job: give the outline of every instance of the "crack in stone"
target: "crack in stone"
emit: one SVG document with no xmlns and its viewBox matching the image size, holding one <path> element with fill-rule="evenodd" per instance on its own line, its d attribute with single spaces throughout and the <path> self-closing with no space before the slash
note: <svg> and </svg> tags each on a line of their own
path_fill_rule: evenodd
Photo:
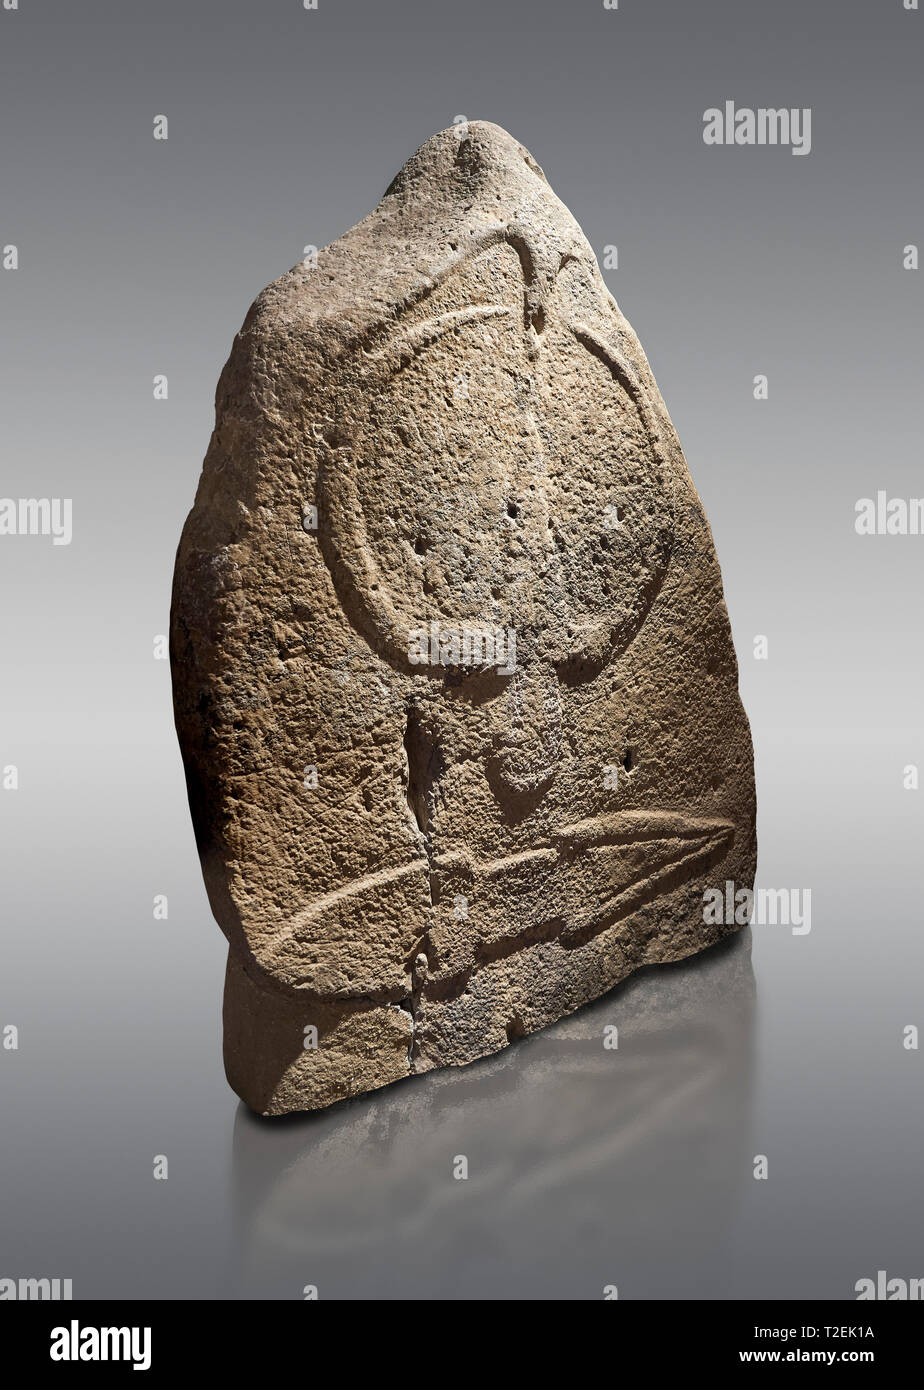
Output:
<svg viewBox="0 0 924 1390">
<path fill-rule="evenodd" d="M 429 905 L 432 913 L 438 900 L 438 880 L 435 870 L 431 829 L 432 807 L 439 776 L 443 769 L 443 760 L 437 744 L 428 734 L 418 709 L 412 705 L 408 709 L 403 745 L 405 752 L 405 791 L 409 812 L 423 853 L 429 865 L 428 884 Z M 408 1010 L 411 1020 L 411 1037 L 408 1049 L 408 1065 L 412 1072 L 419 1049 L 417 1030 L 420 1001 L 429 973 L 430 927 L 421 936 L 411 968 L 411 985 Z"/>
</svg>

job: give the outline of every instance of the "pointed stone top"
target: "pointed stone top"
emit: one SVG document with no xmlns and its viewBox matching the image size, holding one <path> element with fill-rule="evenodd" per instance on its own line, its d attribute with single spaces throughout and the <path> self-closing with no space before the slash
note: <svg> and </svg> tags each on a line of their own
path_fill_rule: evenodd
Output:
<svg viewBox="0 0 924 1390">
<path fill-rule="evenodd" d="M 456 123 L 430 137 L 405 164 L 388 187 L 386 195 L 411 196 L 422 186 L 460 181 L 476 185 L 481 182 L 521 181 L 525 171 L 547 183 L 543 170 L 527 149 L 501 127 L 491 122 L 471 121 Z"/>
</svg>

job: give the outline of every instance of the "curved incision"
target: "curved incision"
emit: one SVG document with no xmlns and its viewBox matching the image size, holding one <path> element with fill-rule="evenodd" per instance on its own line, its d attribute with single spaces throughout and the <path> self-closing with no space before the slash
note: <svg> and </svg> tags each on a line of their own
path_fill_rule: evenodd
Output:
<svg viewBox="0 0 924 1390">
<path fill-rule="evenodd" d="M 304 942 L 342 933 L 350 922 L 360 923 L 375 914 L 378 896 L 384 888 L 400 888 L 407 893 L 426 875 L 438 885 L 437 900 L 452 901 L 455 894 L 517 904 L 517 914 L 481 919 L 479 932 L 442 958 L 436 950 L 429 990 L 432 996 L 446 1000 L 462 990 L 474 970 L 490 961 L 510 956 L 540 940 L 558 941 L 564 949 L 576 949 L 609 930 L 630 915 L 668 895 L 721 861 L 733 845 L 736 827 L 724 818 L 695 816 L 671 811 L 628 811 L 588 819 L 562 827 L 534 848 L 485 861 L 466 849 L 363 876 L 334 891 L 319 896 L 286 923 L 263 945 L 263 962 L 271 971 L 302 955 Z M 358 997 L 379 992 L 376 976 L 332 992 L 317 988 L 314 972 L 303 970 L 294 985 L 307 993 Z"/>
<path fill-rule="evenodd" d="M 398 670 L 443 679 L 444 665 L 411 665 L 408 654 L 409 633 L 432 620 L 486 629 L 506 621 L 521 627 L 521 655 L 529 648 L 568 681 L 587 679 L 632 642 L 657 595 L 669 561 L 673 522 L 671 483 L 656 419 L 635 371 L 616 349 L 585 323 L 568 321 L 557 311 L 556 276 L 576 258 L 542 253 L 516 224 L 488 229 L 437 271 L 404 308 L 404 316 L 458 277 L 484 275 L 479 287 L 506 288 L 511 302 L 468 303 L 408 325 L 389 321 L 347 344 L 343 353 L 355 355 L 349 399 L 350 423 L 321 445 L 316 496 L 322 518 L 318 538 L 348 615 L 377 652 Z M 572 505 L 568 538 L 556 537 L 557 520 L 571 505 L 554 474 L 556 445 L 548 404 L 557 384 L 546 368 L 538 345 L 556 330 L 576 342 L 606 366 L 614 390 L 614 449 L 635 438 L 644 455 L 642 477 L 626 489 L 637 504 L 631 525 L 593 556 L 602 566 L 593 572 L 578 553 L 588 531 L 601 529 L 596 509 L 607 487 L 616 485 L 605 456 L 592 461 L 601 480 L 588 505 Z M 460 451 L 474 446 L 469 459 L 454 456 L 432 415 L 439 402 L 439 374 L 426 356 L 450 336 L 455 344 L 439 365 L 471 362 L 475 371 L 495 371 L 482 386 L 500 423 L 487 423 L 480 400 L 472 400 L 462 438 L 453 435 Z M 378 457 L 385 448 L 408 453 L 395 475 L 421 496 L 397 497 L 391 518 L 375 517 L 379 535 L 370 532 L 369 502 L 360 484 L 368 470 L 372 493 Z M 412 534 L 422 528 L 414 513 L 438 501 L 451 475 L 464 480 L 470 471 L 467 500 L 475 515 L 462 516 L 457 527 L 440 515 L 433 544 Z M 504 245 L 513 249 L 518 261 L 515 284 L 504 264 L 484 260 Z M 425 374 L 418 412 L 413 412 L 414 366 L 423 359 L 437 385 Z M 510 501 L 506 520 L 497 505 L 503 489 L 529 498 L 526 516 Z M 391 385 L 402 374 L 403 419 L 392 410 Z M 570 394 L 560 414 L 575 417 L 581 402 Z M 460 412 L 447 406 L 445 418 L 456 430 Z M 418 567 L 406 562 L 411 550 L 425 554 Z M 490 337 L 472 340 L 469 330 L 483 326 Z M 504 478 L 502 459 L 514 458 L 512 476 Z M 425 418 L 435 437 L 422 438 L 420 421 Z M 429 491 L 421 481 L 430 470 L 434 481 Z M 458 292 L 471 298 L 471 286 L 463 283 Z"/>
</svg>

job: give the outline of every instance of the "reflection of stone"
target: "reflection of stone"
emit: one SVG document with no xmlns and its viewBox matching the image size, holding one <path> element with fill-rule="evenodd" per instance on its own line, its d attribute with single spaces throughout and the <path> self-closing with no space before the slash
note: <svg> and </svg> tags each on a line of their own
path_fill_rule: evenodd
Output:
<svg viewBox="0 0 924 1390">
<path fill-rule="evenodd" d="M 232 1296 L 299 1298 L 305 1284 L 318 1284 L 321 1297 L 601 1297 L 604 1284 L 617 1283 L 621 1297 L 732 1295 L 721 1247 L 739 1183 L 748 1180 L 753 1001 L 749 930 L 692 960 L 640 972 L 614 992 L 507 1052 L 463 1070 L 447 1069 L 407 1082 L 384 1096 L 359 1099 L 311 1117 L 270 1125 L 240 1109 L 235 1120 L 233 1174 L 238 1253 Z M 461 1153 L 470 1161 L 467 1181 L 453 1180 L 453 1159 Z M 604 1049 L 604 1031 L 613 1024 L 619 1029 L 616 1051 Z"/>
<path fill-rule="evenodd" d="M 752 882 L 755 852 L 753 762 L 718 567 L 706 520 L 642 349 L 602 282 L 591 248 L 526 151 L 497 127 L 477 122 L 435 136 L 408 162 L 370 218 L 265 290 L 249 314 L 219 385 L 216 428 L 178 554 L 171 630 L 176 716 L 211 907 L 230 941 L 224 1044 L 229 1081 L 250 1106 L 268 1114 L 322 1106 L 410 1074 L 487 1055 L 596 998 L 639 966 L 685 958 L 730 930 L 702 920 L 702 890 L 717 881 Z M 505 634 L 505 665 L 487 660 L 487 634 Z M 307 1026 L 318 1029 L 318 1049 L 302 1047 Z M 421 632 L 431 655 L 418 664 Z"/>
</svg>

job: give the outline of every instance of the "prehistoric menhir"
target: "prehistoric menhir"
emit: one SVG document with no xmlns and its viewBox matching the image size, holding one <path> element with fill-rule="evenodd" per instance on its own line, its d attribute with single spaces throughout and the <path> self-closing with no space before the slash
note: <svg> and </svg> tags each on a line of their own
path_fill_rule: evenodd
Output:
<svg viewBox="0 0 924 1390">
<path fill-rule="evenodd" d="M 266 288 L 249 311 L 218 385 L 215 429 L 176 560 L 171 637 L 175 713 L 201 861 L 212 909 L 229 942 L 224 1014 L 226 1075 L 245 1103 L 264 1115 L 316 1108 L 432 1068 L 472 1062 L 580 1007 L 643 965 L 680 960 L 736 929 L 704 920 L 703 893 L 728 881 L 751 887 L 756 853 L 753 757 L 713 540 L 669 417 L 640 344 L 604 284 L 589 244 L 529 153 L 498 126 L 475 121 L 436 134 L 407 162 L 369 218 Z"/>
</svg>

